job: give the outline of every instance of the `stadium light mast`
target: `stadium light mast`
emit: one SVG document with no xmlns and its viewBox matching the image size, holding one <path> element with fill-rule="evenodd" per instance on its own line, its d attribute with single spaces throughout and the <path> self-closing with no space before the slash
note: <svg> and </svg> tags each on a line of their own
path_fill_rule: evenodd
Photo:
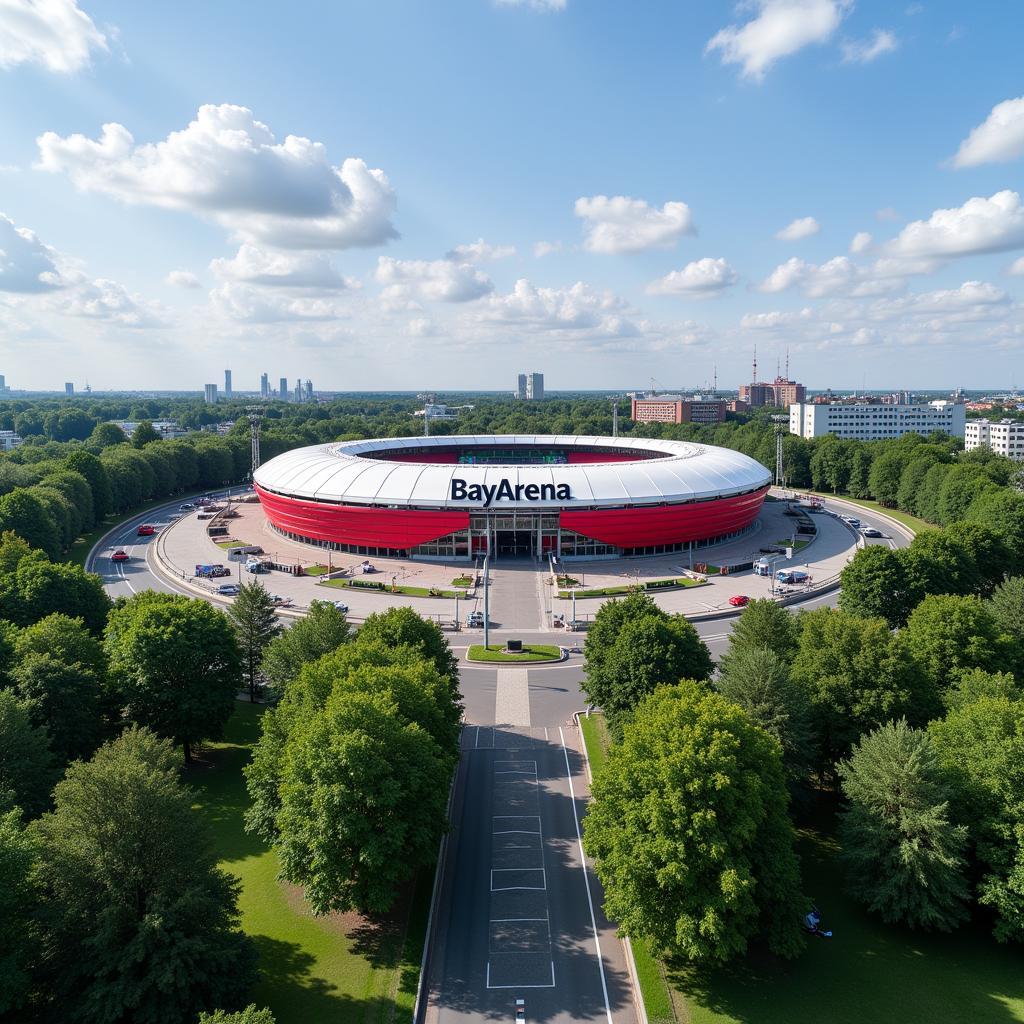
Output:
<svg viewBox="0 0 1024 1024">
<path fill-rule="evenodd" d="M 261 423 L 263 416 L 263 409 L 259 406 L 249 406 L 246 410 L 250 426 L 251 452 L 251 475 L 253 476 L 261 464 L 260 443 Z"/>
<path fill-rule="evenodd" d="M 776 445 L 775 478 L 775 486 L 783 486 L 784 482 L 783 461 L 783 440 L 787 431 L 786 426 L 790 419 L 786 416 L 776 415 L 772 415 L 771 419 L 774 425 Z"/>
<path fill-rule="evenodd" d="M 612 436 L 618 438 L 618 399 L 613 399 L 612 404 Z"/>
</svg>

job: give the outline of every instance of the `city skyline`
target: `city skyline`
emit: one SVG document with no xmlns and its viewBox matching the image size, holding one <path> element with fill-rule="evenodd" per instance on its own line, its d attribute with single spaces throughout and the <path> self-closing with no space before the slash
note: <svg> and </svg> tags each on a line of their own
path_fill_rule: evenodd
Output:
<svg viewBox="0 0 1024 1024">
<path fill-rule="evenodd" d="M 549 391 L 623 389 L 648 381 L 709 383 L 715 371 L 722 391 L 747 383 L 755 344 L 765 379 L 789 349 L 793 375 L 811 388 L 1008 388 L 1019 381 L 1024 334 L 1024 97 L 1016 65 L 1021 13 L 938 2 L 899 6 L 847 0 L 762 0 L 739 7 L 653 5 L 643 10 L 584 0 L 459 0 L 437 10 L 410 3 L 331 11 L 300 3 L 272 27 L 239 4 L 166 16 L 109 2 L 58 0 L 47 10 L 15 0 L 20 17 L 0 34 L 0 106 L 7 128 L 0 152 L 0 331 L 8 385 L 57 392 L 69 380 L 104 390 L 200 389 L 232 365 L 240 394 L 259 390 L 260 373 L 294 365 L 326 391 L 502 390 L 525 365 L 543 369 Z M 290 69 L 284 86 L 267 68 Z"/>
</svg>

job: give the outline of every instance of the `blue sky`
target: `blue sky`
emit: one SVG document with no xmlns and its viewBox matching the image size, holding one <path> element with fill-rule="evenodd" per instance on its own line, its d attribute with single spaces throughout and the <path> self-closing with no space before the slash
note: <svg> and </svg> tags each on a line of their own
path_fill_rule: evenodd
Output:
<svg viewBox="0 0 1024 1024">
<path fill-rule="evenodd" d="M 755 343 L 763 369 L 789 354 L 794 375 L 815 387 L 1005 387 L 1024 379 L 1024 85 L 1019 50 L 1024 14 L 1011 5 L 849 0 L 756 0 L 746 4 L 480 0 L 270 5 L 177 3 L 173 9 L 83 0 L 6 0 L 0 17 L 0 370 L 14 387 L 58 387 L 65 379 L 99 388 L 199 388 L 231 365 L 237 388 L 257 387 L 259 373 L 309 377 L 322 389 L 512 387 L 518 370 L 542 369 L 551 388 L 702 385 L 716 372 L 723 387 L 746 381 Z"/>
</svg>

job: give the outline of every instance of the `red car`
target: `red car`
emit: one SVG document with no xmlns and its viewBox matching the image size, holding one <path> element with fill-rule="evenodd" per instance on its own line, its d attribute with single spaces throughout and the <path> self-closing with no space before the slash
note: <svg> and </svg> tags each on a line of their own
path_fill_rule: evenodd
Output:
<svg viewBox="0 0 1024 1024">
<path fill-rule="evenodd" d="M 130 557 L 128 553 L 122 549 L 117 549 L 111 556 L 111 560 L 115 562 L 126 562 L 130 560 Z"/>
<path fill-rule="evenodd" d="M 733 595 L 729 600 L 729 605 L 736 607 L 742 607 L 748 604 L 750 598 L 746 595 Z"/>
<path fill-rule="evenodd" d="M 155 534 L 155 528 L 149 524 L 142 524 L 137 529 L 137 536 L 151 536 Z"/>
</svg>

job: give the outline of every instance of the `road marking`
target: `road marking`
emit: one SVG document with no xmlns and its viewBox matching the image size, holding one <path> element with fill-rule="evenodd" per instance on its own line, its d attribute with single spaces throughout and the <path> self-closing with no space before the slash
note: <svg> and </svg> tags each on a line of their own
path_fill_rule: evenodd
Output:
<svg viewBox="0 0 1024 1024">
<path fill-rule="evenodd" d="M 497 669 L 495 716 L 495 723 L 516 726 L 531 726 L 530 716 L 528 676 L 526 668 L 517 668 L 502 667 Z"/>
<path fill-rule="evenodd" d="M 573 806 L 573 814 L 584 881 L 601 981 L 608 1024 L 613 1024 L 613 1018 L 611 1013 L 604 967 L 590 886 L 577 809 L 571 770 L 563 729 L 559 726 L 559 732 L 564 756 L 571 801 Z"/>
<path fill-rule="evenodd" d="M 487 965 L 486 984 L 487 989 L 528 989 L 551 988 L 555 987 L 555 979 L 554 964 L 552 960 L 550 963 L 551 971 L 551 982 L 548 984 L 526 984 L 492 985 L 490 982 L 490 961 Z"/>
</svg>

